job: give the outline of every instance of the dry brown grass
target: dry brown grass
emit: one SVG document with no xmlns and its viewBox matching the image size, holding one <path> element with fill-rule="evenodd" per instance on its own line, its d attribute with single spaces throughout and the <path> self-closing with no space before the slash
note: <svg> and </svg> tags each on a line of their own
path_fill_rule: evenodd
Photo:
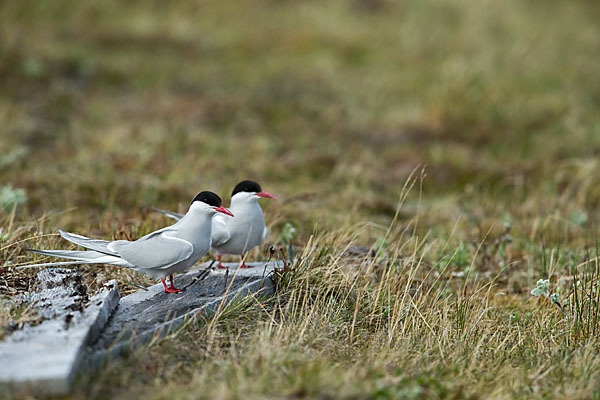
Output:
<svg viewBox="0 0 600 400">
<path fill-rule="evenodd" d="M 473 398 L 554 397 L 588 398 L 595 393 L 600 366 L 597 360 L 597 337 L 576 328 L 577 311 L 569 307 L 560 310 L 547 300 L 523 299 L 506 285 L 515 283 L 500 279 L 503 270 L 491 277 L 476 273 L 461 275 L 450 259 L 438 266 L 427 261 L 439 248 L 447 252 L 451 240 L 441 243 L 427 234 L 422 237 L 411 234 L 419 218 L 415 218 L 401 223 L 396 220 L 382 233 L 389 245 L 377 253 L 370 250 L 359 256 L 355 247 L 368 227 L 364 224 L 352 225 L 311 237 L 291 270 L 277 275 L 278 291 L 273 299 L 250 299 L 232 306 L 210 320 L 188 325 L 172 337 L 140 350 L 127 360 L 108 365 L 99 376 L 85 378 L 78 396 L 97 395 L 123 397 L 146 394 L 158 398 L 272 398 Z M 591 313 L 582 319 L 597 330 L 600 326 Z M 469 263 L 473 268 L 481 255 L 475 254 Z"/>
</svg>

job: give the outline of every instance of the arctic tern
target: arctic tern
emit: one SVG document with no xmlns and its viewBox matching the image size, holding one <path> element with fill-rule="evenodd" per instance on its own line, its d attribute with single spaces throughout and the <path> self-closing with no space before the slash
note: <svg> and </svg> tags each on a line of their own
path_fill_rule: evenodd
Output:
<svg viewBox="0 0 600 400">
<path fill-rule="evenodd" d="M 161 278 L 166 293 L 176 293 L 182 291 L 174 287 L 173 278 L 174 273 L 184 271 L 192 266 L 210 250 L 211 242 L 212 220 L 217 215 L 225 214 L 229 218 L 235 215 L 223 207 L 220 197 L 214 193 L 207 191 L 203 191 L 194 198 L 187 213 L 180 218 L 176 224 L 161 229 L 144 236 L 138 240 L 132 241 L 123 240 L 111 241 L 92 239 L 80 235 L 59 231 L 63 238 L 89 250 L 84 251 L 64 250 L 38 250 L 30 249 L 29 251 L 44 255 L 76 260 L 83 264 L 107 264 L 129 268 L 156 278 Z M 167 275 L 170 279 L 170 288 L 165 281 Z M 60 263 L 49 263 L 44 265 L 62 264 Z"/>
<path fill-rule="evenodd" d="M 237 216 L 232 219 L 217 215 L 212 221 L 212 247 L 217 254 L 219 268 L 228 268 L 221 264 L 221 254 L 240 255 L 242 262 L 241 268 L 252 267 L 245 264 L 244 254 L 264 242 L 268 233 L 262 210 L 257 201 L 261 198 L 267 198 L 276 199 L 273 195 L 262 190 L 259 184 L 253 181 L 245 180 L 236 185 L 232 192 L 230 210 Z M 154 208 L 154 210 L 160 212 L 173 219 L 180 220 L 184 215 Z"/>
</svg>

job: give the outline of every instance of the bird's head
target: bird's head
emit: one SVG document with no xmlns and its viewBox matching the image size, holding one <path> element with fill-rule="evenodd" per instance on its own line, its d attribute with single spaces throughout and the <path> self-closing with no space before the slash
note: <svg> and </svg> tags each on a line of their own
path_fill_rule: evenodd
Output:
<svg viewBox="0 0 600 400">
<path fill-rule="evenodd" d="M 277 199 L 274 195 L 262 190 L 259 184 L 253 181 L 246 180 L 237 184 L 232 193 L 232 202 L 235 197 L 236 200 L 257 200 L 261 198 L 266 198 Z"/>
<path fill-rule="evenodd" d="M 229 210 L 222 206 L 222 201 L 220 197 L 216 194 L 212 192 L 208 191 L 204 191 L 197 194 L 192 201 L 190 208 L 200 210 L 208 213 L 212 215 L 220 212 L 221 213 L 228 215 L 232 217 L 234 216 Z"/>
</svg>

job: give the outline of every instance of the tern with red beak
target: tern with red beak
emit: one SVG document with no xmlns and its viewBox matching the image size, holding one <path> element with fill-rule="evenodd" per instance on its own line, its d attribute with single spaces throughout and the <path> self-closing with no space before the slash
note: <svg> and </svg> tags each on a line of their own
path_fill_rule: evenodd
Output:
<svg viewBox="0 0 600 400">
<path fill-rule="evenodd" d="M 223 207 L 220 197 L 214 193 L 205 191 L 198 194 L 193 200 L 187 213 L 180 218 L 174 225 L 155 231 L 135 241 L 120 240 L 116 241 L 109 241 L 92 239 L 76 234 L 60 231 L 61 235 L 64 239 L 90 250 L 84 251 L 62 250 L 28 250 L 39 254 L 75 260 L 79 263 L 86 264 L 107 264 L 129 268 L 156 278 L 160 278 L 167 293 L 176 293 L 182 291 L 174 286 L 172 274 L 186 270 L 192 266 L 210 250 L 211 246 L 212 222 L 215 216 L 225 214 L 229 219 L 235 215 Z M 165 279 L 168 275 L 170 279 L 171 287 L 167 286 Z M 48 263 L 42 265 L 47 266 L 63 263 Z"/>
<path fill-rule="evenodd" d="M 263 191 L 258 183 L 249 180 L 245 180 L 236 185 L 232 193 L 230 209 L 236 216 L 234 219 L 217 216 L 212 220 L 212 247 L 217 254 L 220 268 L 226 268 L 221 263 L 221 255 L 225 254 L 240 256 L 242 261 L 241 268 L 247 268 L 252 267 L 245 264 L 244 254 L 264 242 L 268 233 L 262 210 L 257 201 L 261 198 L 276 198 L 272 194 Z M 157 209 L 153 209 L 179 221 L 184 215 Z"/>
</svg>

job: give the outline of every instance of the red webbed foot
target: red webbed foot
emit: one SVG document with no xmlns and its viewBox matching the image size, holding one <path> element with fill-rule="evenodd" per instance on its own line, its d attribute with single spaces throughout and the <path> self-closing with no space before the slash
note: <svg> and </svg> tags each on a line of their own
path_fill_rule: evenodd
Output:
<svg viewBox="0 0 600 400">
<path fill-rule="evenodd" d="M 165 289 L 165 293 L 178 293 L 183 291 L 184 290 L 180 289 L 174 287 L 173 279 L 172 275 L 170 275 L 170 279 L 171 287 L 168 287 L 164 278 L 161 279 L 161 283 L 162 282 Z"/>
<path fill-rule="evenodd" d="M 222 265 L 221 261 L 221 257 L 219 254 L 217 257 L 218 260 L 218 264 L 217 268 L 220 269 L 228 269 L 228 267 Z"/>
</svg>

